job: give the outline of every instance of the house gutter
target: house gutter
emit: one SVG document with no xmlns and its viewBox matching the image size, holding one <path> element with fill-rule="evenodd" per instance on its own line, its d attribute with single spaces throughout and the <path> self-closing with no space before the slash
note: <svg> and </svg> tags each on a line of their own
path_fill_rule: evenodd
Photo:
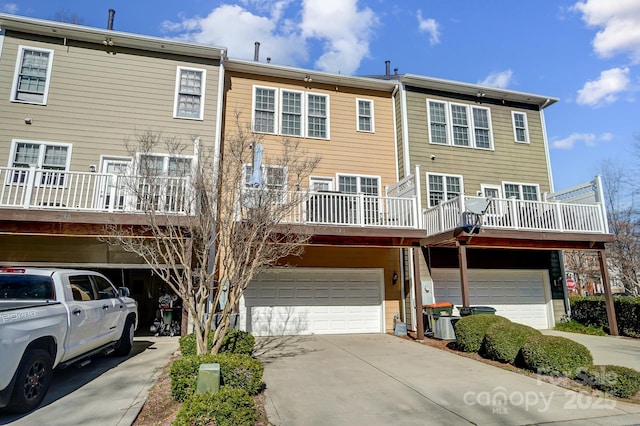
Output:
<svg viewBox="0 0 640 426">
<path fill-rule="evenodd" d="M 547 166 L 549 183 L 550 187 L 550 192 L 553 193 L 555 192 L 554 186 L 553 175 L 551 166 L 549 146 L 547 132 L 546 127 L 546 123 L 543 109 L 552 101 L 548 98 L 541 106 L 539 111 L 542 129 L 544 147 Z"/>
</svg>

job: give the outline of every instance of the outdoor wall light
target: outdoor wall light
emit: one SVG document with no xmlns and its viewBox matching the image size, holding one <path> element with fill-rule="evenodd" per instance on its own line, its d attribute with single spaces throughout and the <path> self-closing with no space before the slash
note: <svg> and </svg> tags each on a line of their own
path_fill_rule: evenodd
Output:
<svg viewBox="0 0 640 426">
<path fill-rule="evenodd" d="M 92 164 L 90 165 L 89 166 L 89 172 L 94 173 L 95 173 L 97 169 L 96 165 Z"/>
<path fill-rule="evenodd" d="M 398 276 L 397 272 L 394 271 L 392 278 L 392 284 L 395 285 L 397 284 L 399 276 L 398 278 Z"/>
<path fill-rule="evenodd" d="M 32 124 L 33 121 L 32 118 L 29 117 L 24 119 L 25 124 L 30 124 L 28 125 Z"/>
</svg>

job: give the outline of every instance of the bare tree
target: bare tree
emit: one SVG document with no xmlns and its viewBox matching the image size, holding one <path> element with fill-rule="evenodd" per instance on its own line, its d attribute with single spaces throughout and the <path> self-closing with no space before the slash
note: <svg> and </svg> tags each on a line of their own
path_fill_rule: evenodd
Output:
<svg viewBox="0 0 640 426">
<path fill-rule="evenodd" d="M 579 250 L 568 250 L 564 252 L 565 263 L 567 270 L 573 273 L 576 279 L 578 291 L 580 295 L 584 295 L 586 288 L 590 283 L 594 283 L 594 292 L 597 287 L 596 283 L 600 280 L 601 276 L 599 266 L 599 260 L 596 252 Z"/>
<path fill-rule="evenodd" d="M 610 231 L 614 236 L 614 242 L 607 245 L 607 253 L 610 260 L 611 277 L 619 280 L 629 292 L 637 294 L 640 289 L 640 213 L 635 203 L 635 190 L 633 181 L 623 167 L 610 161 L 605 161 L 602 167 L 602 172 L 605 200 Z"/>
<path fill-rule="evenodd" d="M 230 326 L 231 314 L 237 310 L 240 299 L 255 275 L 261 271 L 278 263 L 283 257 L 300 254 L 309 236 L 295 232 L 287 223 L 302 209 L 309 176 L 319 162 L 319 157 L 309 156 L 299 145 L 299 139 L 278 139 L 279 149 L 264 154 L 262 169 L 257 171 L 257 181 L 251 186 L 248 182 L 259 140 L 241 121 L 240 115 L 236 113 L 234 134 L 226 140 L 221 159 L 213 150 L 200 144 L 197 138 L 187 145 L 176 139 L 149 132 L 138 135 L 130 151 L 138 153 L 137 176 L 130 178 L 127 187 L 135 200 L 135 207 L 146 215 L 149 225 L 134 232 L 114 226 L 110 227 L 110 242 L 142 257 L 146 263 L 180 298 L 193 321 L 198 353 L 206 353 L 210 333 L 214 332 L 212 353 L 217 353 Z M 152 152 L 168 151 L 176 161 L 169 168 L 169 176 L 161 177 Z M 196 161 L 188 163 L 182 153 L 195 148 Z"/>
<path fill-rule="evenodd" d="M 72 13 L 66 10 L 62 10 L 55 13 L 53 19 L 55 21 L 66 23 L 75 24 L 79 25 L 83 24 L 83 19 L 76 14 L 77 13 Z"/>
</svg>

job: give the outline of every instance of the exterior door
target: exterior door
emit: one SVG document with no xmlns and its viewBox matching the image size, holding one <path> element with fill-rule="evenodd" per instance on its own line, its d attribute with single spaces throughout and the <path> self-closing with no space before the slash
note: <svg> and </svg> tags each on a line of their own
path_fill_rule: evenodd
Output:
<svg viewBox="0 0 640 426">
<path fill-rule="evenodd" d="M 126 177 L 130 176 L 132 160 L 127 158 L 110 158 L 104 157 L 100 169 L 103 174 L 108 173 L 116 176 L 103 177 L 99 179 L 98 206 L 104 209 L 121 210 L 125 210 L 127 203 Z"/>
<path fill-rule="evenodd" d="M 102 333 L 108 341 L 116 341 L 120 336 L 118 332 L 118 324 L 124 324 L 125 316 L 124 302 L 119 299 L 117 291 L 113 285 L 102 276 L 94 275 L 92 276 L 97 292 L 97 296 L 101 303 L 101 307 L 103 310 L 104 319 L 102 322 Z"/>
</svg>

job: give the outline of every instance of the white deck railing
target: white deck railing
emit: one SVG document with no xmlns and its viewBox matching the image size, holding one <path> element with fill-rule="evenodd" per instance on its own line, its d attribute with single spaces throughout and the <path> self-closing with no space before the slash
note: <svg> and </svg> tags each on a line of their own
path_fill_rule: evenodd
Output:
<svg viewBox="0 0 640 426">
<path fill-rule="evenodd" d="M 607 233 L 606 221 L 604 220 L 602 207 L 598 204 L 585 204 L 563 203 L 555 201 L 547 202 L 517 200 L 513 198 L 507 199 L 491 199 L 483 215 L 466 208 L 467 203 L 473 204 L 486 199 L 481 197 L 470 197 L 464 196 L 442 202 L 436 206 L 425 211 L 423 216 L 426 232 L 428 236 L 452 230 L 459 227 L 473 228 L 474 226 L 483 228 L 562 232 Z"/>
<path fill-rule="evenodd" d="M 187 196 L 190 187 L 188 178 L 159 177 L 151 180 L 140 177 L 98 173 L 44 170 L 33 168 L 18 168 L 0 167 L 0 208 L 47 209 L 104 212 L 144 212 L 146 203 L 150 203 L 156 211 L 174 214 L 187 214 L 192 211 L 190 197 Z"/>
</svg>

